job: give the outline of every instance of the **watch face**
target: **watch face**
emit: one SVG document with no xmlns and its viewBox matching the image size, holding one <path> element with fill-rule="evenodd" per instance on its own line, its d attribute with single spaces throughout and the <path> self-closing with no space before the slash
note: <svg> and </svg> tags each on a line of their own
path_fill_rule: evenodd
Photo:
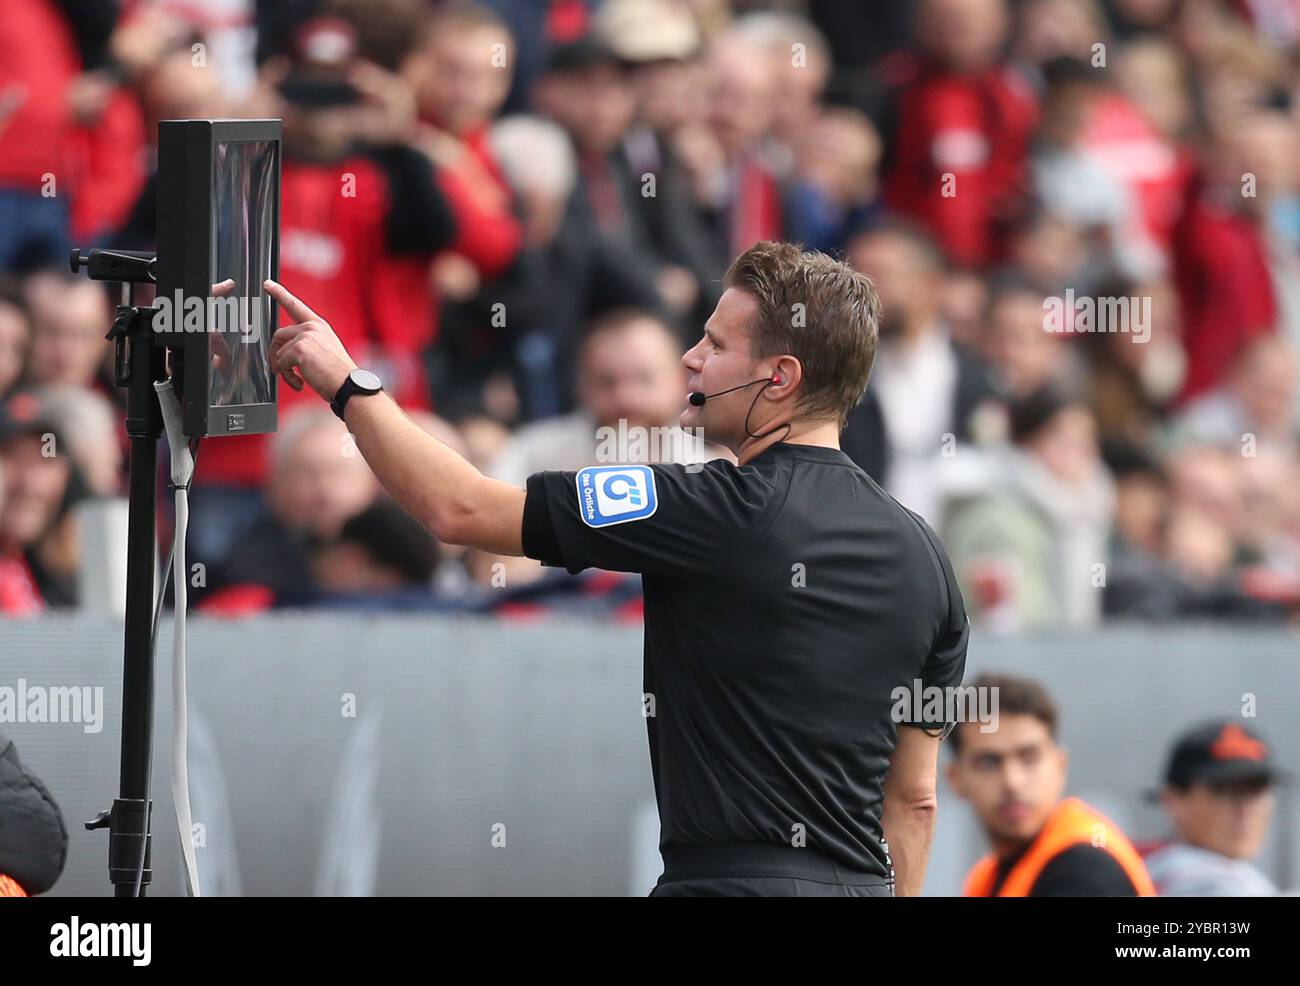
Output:
<svg viewBox="0 0 1300 986">
<path fill-rule="evenodd" d="M 376 392 L 382 389 L 382 383 L 379 377 L 374 373 L 370 371 L 362 369 L 355 369 L 350 374 L 350 378 L 354 385 L 363 391 Z"/>
</svg>

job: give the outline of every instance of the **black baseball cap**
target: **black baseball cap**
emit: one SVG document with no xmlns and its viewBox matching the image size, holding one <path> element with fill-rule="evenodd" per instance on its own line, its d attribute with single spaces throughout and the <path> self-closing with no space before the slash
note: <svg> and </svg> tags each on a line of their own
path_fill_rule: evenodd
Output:
<svg viewBox="0 0 1300 986">
<path fill-rule="evenodd" d="M 321 16 L 305 21 L 295 32 L 291 47 L 292 67 L 290 73 L 279 85 L 279 92 L 286 101 L 306 109 L 323 109 L 352 105 L 361 101 L 361 95 L 347 79 L 349 70 L 356 60 L 358 49 L 357 35 L 353 27 L 340 17 Z"/>
<path fill-rule="evenodd" d="M 1274 762 L 1270 746 L 1260 735 L 1238 721 L 1225 719 L 1204 723 L 1191 728 L 1177 739 L 1170 753 L 1163 780 L 1166 785 L 1184 789 L 1198 782 L 1211 783 L 1258 780 L 1274 784 L 1286 776 Z"/>
<path fill-rule="evenodd" d="M 592 32 L 574 40 L 554 45 L 548 50 L 544 65 L 544 72 L 548 74 L 563 74 L 580 72 L 594 68 L 609 66 L 619 67 L 623 64 L 615 51 L 600 37 Z"/>
</svg>

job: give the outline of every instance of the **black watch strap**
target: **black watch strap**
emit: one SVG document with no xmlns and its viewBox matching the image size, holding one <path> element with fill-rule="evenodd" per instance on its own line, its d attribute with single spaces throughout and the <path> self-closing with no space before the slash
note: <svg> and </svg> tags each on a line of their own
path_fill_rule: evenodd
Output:
<svg viewBox="0 0 1300 986">
<path fill-rule="evenodd" d="M 334 414 L 342 420 L 344 416 L 344 409 L 347 401 L 355 390 L 355 386 L 349 376 L 336 392 L 329 405 Z"/>
<path fill-rule="evenodd" d="M 379 393 L 383 389 L 378 377 L 368 371 L 353 371 L 344 381 L 330 402 L 330 408 L 342 421 L 346 405 L 350 398 L 358 393 L 368 395 Z M 366 386 L 354 379 L 355 376 L 367 377 L 373 382 L 373 386 Z"/>
</svg>

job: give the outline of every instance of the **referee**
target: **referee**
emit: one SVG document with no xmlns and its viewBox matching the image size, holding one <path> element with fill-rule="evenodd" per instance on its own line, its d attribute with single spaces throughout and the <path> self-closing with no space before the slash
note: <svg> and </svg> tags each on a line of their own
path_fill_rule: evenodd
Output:
<svg viewBox="0 0 1300 986">
<path fill-rule="evenodd" d="M 596 464 L 578 471 L 534 473 L 524 489 L 490 479 L 406 417 L 371 373 L 358 369 L 328 324 L 275 281 L 265 287 L 295 322 L 274 333 L 271 366 L 296 390 L 308 384 L 343 417 L 367 463 L 390 494 L 441 541 L 508 555 L 524 555 L 575 573 L 589 567 L 643 574 L 645 607 L 644 692 L 652 771 L 660 817 L 664 871 L 652 896 L 739 895 L 864 896 L 915 895 L 921 888 L 935 816 L 937 751 L 945 716 L 918 722 L 912 712 L 934 704 L 899 700 L 899 692 L 960 685 L 969 629 L 951 565 L 932 530 L 880 488 L 837 447 L 843 421 L 865 392 L 876 349 L 880 303 L 868 279 L 840 262 L 784 244 L 762 241 L 734 261 L 702 338 L 683 358 L 691 390 L 679 422 L 732 449 L 740 465 L 716 459 L 701 466 Z"/>
</svg>

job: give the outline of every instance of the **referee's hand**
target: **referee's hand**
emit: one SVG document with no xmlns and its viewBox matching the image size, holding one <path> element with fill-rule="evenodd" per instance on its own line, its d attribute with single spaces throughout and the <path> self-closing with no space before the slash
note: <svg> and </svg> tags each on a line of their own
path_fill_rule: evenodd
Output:
<svg viewBox="0 0 1300 986">
<path fill-rule="evenodd" d="M 332 400 L 350 372 L 357 367 L 328 323 L 280 284 L 272 280 L 265 280 L 264 287 L 295 322 L 277 329 L 273 337 L 269 355 L 272 370 L 280 374 L 285 383 L 297 390 L 302 390 L 304 382 L 326 401 Z"/>
</svg>

